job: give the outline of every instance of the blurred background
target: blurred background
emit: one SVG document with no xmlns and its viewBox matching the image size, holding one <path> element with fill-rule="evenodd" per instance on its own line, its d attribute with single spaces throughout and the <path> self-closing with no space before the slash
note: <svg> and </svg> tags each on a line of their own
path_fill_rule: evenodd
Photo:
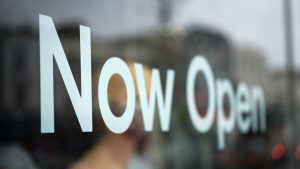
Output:
<svg viewBox="0 0 300 169">
<path fill-rule="evenodd" d="M 37 0 L 9 0 L 0 2 L 0 80 L 0 169 L 28 168 L 32 169 L 63 168 L 93 168 L 92 163 L 99 168 L 168 169 L 209 169 L 296 168 L 300 168 L 300 122 L 300 47 L 300 2 L 296 0 L 250 0 L 246 1 L 234 0 L 229 1 L 219 0 L 154 0 L 150 1 L 132 0 L 90 0 L 86 1 L 72 0 L 57 1 Z M 136 125 L 131 126 L 130 131 L 121 136 L 111 135 L 104 125 L 99 112 L 97 89 L 99 73 L 105 61 L 112 56 L 120 57 L 129 64 L 136 62 L 141 63 L 148 67 L 146 73 L 150 74 L 149 68 L 158 68 L 161 73 L 162 83 L 165 87 L 166 70 L 170 68 L 176 71 L 170 132 L 161 133 L 158 114 L 155 115 L 154 132 L 144 133 L 139 115 L 134 119 Z M 267 108 L 267 131 L 263 133 L 251 132 L 242 135 L 236 127 L 231 134 L 226 135 L 226 149 L 221 151 L 217 149 L 216 124 L 205 134 L 198 133 L 192 125 L 188 112 L 185 93 L 187 69 L 192 57 L 199 54 L 206 56 L 211 65 L 216 78 L 228 78 L 232 80 L 235 90 L 238 83 L 242 81 L 250 85 L 260 85 L 264 90 Z M 39 14 L 51 16 L 54 22 L 78 87 L 80 89 L 80 59 L 79 24 L 91 27 L 94 133 L 82 133 L 67 92 L 56 64 L 54 62 L 55 114 L 55 134 L 40 134 L 40 115 L 39 20 Z M 200 74 L 195 87 L 198 110 L 200 114 L 205 115 L 207 104 L 207 86 Z M 124 108 L 121 103 L 124 95 L 115 95 L 114 91 L 122 91 L 122 81 L 114 79 L 115 86 L 110 92 L 113 111 L 117 113 Z M 140 112 L 137 106 L 136 115 Z M 114 143 L 115 147 L 108 143 Z"/>
</svg>

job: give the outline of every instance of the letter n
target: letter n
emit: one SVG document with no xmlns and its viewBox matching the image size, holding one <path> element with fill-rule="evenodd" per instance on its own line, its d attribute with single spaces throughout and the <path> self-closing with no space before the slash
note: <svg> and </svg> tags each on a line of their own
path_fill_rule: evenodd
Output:
<svg viewBox="0 0 300 169">
<path fill-rule="evenodd" d="M 39 14 L 40 51 L 40 63 L 41 107 L 41 133 L 54 133 L 54 95 L 53 72 L 53 60 L 55 59 L 59 69 L 60 74 L 61 74 L 72 104 L 79 122 L 81 128 L 83 132 L 92 132 L 92 105 L 91 82 L 91 51 L 90 28 L 84 26 L 80 26 L 80 43 L 81 65 L 81 95 L 80 95 L 71 70 L 58 35 L 55 26 L 51 17 Z"/>
</svg>

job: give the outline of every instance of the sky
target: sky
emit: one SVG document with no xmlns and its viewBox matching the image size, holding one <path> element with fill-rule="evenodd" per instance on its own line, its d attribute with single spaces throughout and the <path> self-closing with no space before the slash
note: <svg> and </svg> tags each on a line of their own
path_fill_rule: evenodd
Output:
<svg viewBox="0 0 300 169">
<path fill-rule="evenodd" d="M 206 25 L 212 28 L 220 30 L 227 36 L 236 47 L 248 47 L 256 49 L 264 56 L 267 64 L 270 69 L 280 69 L 284 68 L 286 64 L 285 59 L 285 42 L 283 12 L 283 2 L 280 0 L 253 0 L 249 1 L 235 0 L 226 1 L 222 0 L 212 0 L 208 1 L 202 0 L 189 0 L 186 4 L 178 7 L 179 11 L 173 19 L 174 24 L 186 26 L 190 24 Z M 295 64 L 299 71 L 300 65 L 299 48 L 298 50 L 300 35 L 296 30 L 300 30 L 298 21 L 299 19 L 299 8 L 294 8 L 300 5 L 299 1 L 294 1 L 293 4 L 294 27 L 295 51 Z"/>
<path fill-rule="evenodd" d="M 170 0 L 172 4 L 173 10 L 170 24 L 177 27 L 187 28 L 192 25 L 197 25 L 211 28 L 224 34 L 235 47 L 249 47 L 255 49 L 264 56 L 269 69 L 281 69 L 285 67 L 285 59 L 283 7 L 283 0 L 230 0 L 226 1 L 222 0 Z M 121 1 L 115 0 L 90 0 L 86 1 L 74 0 L 67 0 L 63 2 L 57 0 L 47 1 L 39 1 L 35 2 L 32 0 L 25 1 L 11 0 L 0 5 L 0 24 L 8 24 L 16 26 L 29 23 L 38 26 L 38 14 L 43 14 L 53 17 L 55 24 L 76 22 L 91 27 L 92 35 L 102 38 L 117 36 L 138 32 L 149 31 L 157 29 L 159 24 L 158 11 L 159 5 L 158 0 L 149 1 L 133 0 L 125 0 Z M 300 2 L 297 0 L 292 0 L 293 4 L 295 51 L 295 64 L 298 70 L 300 70 L 300 51 L 297 47 L 300 43 L 300 25 L 300 9 Z"/>
</svg>

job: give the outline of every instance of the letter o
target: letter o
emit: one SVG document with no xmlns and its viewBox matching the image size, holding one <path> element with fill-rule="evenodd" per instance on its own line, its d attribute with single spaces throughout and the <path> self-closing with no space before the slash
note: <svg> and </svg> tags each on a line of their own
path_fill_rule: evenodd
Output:
<svg viewBox="0 0 300 169">
<path fill-rule="evenodd" d="M 130 71 L 126 63 L 121 59 L 116 57 L 112 57 L 105 62 L 101 71 L 99 79 L 98 88 L 98 95 L 100 111 L 105 124 L 111 131 L 115 133 L 120 134 L 126 131 L 129 127 L 132 121 L 134 115 L 135 105 L 135 91 L 133 79 Z M 127 103 L 126 108 L 124 112 L 121 117 L 116 117 L 112 112 L 109 106 L 107 91 L 110 78 L 115 74 L 119 74 L 123 79 L 125 84 L 127 95 Z"/>
<path fill-rule="evenodd" d="M 209 130 L 212 125 L 215 111 L 215 90 L 214 77 L 210 66 L 207 60 L 202 56 L 198 55 L 193 59 L 190 65 L 188 70 L 187 83 L 186 94 L 187 92 L 187 103 L 190 116 L 192 122 L 195 128 L 200 132 L 205 132 Z M 207 113 L 205 117 L 201 117 L 198 112 L 195 101 L 194 92 L 194 86 L 197 75 L 200 71 L 203 72 L 204 76 L 205 76 L 208 88 L 209 97 L 208 104 L 208 108 Z"/>
</svg>

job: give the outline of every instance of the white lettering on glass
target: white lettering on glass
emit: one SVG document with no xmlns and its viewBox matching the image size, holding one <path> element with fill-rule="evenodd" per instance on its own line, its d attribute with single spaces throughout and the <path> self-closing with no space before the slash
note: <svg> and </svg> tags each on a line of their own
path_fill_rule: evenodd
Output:
<svg viewBox="0 0 300 169">
<path fill-rule="evenodd" d="M 154 69 L 152 70 L 151 81 L 151 86 L 149 100 L 148 102 L 147 97 L 145 82 L 144 79 L 143 69 L 141 64 L 135 64 L 136 75 L 137 79 L 137 83 L 139 94 L 141 106 L 145 129 L 147 131 L 152 131 L 153 129 L 155 102 L 157 100 L 160 119 L 162 131 L 169 131 L 170 125 L 170 121 L 172 102 L 174 82 L 175 73 L 172 69 L 167 71 L 167 76 L 165 92 L 165 100 L 163 97 L 161 82 L 159 71 L 160 70 Z"/>
<path fill-rule="evenodd" d="M 214 77 L 211 68 L 209 64 L 205 58 L 201 56 L 195 56 L 190 65 L 188 70 L 187 81 L 187 86 L 186 90 L 187 98 L 187 103 L 190 116 L 192 123 L 196 129 L 200 132 L 206 132 L 210 129 L 212 125 L 215 112 L 215 90 Z M 194 89 L 196 77 L 199 72 L 202 72 L 205 77 L 207 84 L 209 98 L 208 103 L 208 109 L 206 115 L 206 117 L 201 117 L 197 110 L 194 93 L 195 93 Z"/>
<path fill-rule="evenodd" d="M 249 86 L 244 82 L 239 83 L 235 94 L 232 83 L 229 79 L 214 79 L 214 75 L 210 65 L 204 56 L 198 55 L 193 58 L 188 68 L 186 90 L 186 98 L 188 111 L 193 125 L 198 132 L 203 133 L 207 132 L 211 129 L 214 122 L 216 122 L 217 128 L 217 140 L 219 149 L 226 148 L 225 135 L 231 133 L 234 128 L 236 122 L 240 133 L 247 133 L 250 129 L 254 132 L 265 132 L 267 128 L 266 111 L 266 105 L 263 90 L 258 86 Z M 129 127 L 134 116 L 136 104 L 136 98 L 135 87 L 137 88 L 141 106 L 145 129 L 147 131 L 152 131 L 156 104 L 157 103 L 162 131 L 169 131 L 172 108 L 173 95 L 174 91 L 175 71 L 171 69 L 167 70 L 165 89 L 163 94 L 159 69 L 152 69 L 149 99 L 147 95 L 142 64 L 134 64 L 136 79 L 133 78 L 128 66 L 122 59 L 116 57 L 112 57 L 105 62 L 100 74 L 98 84 L 98 100 L 101 114 L 105 124 L 112 132 L 119 134 L 124 133 Z M 93 132 L 92 104 L 91 53 L 91 37 L 90 28 L 84 26 L 80 26 L 81 90 L 81 95 L 78 89 L 54 24 L 51 17 L 39 14 L 40 53 L 41 117 L 41 133 L 54 133 L 54 95 L 53 72 L 53 60 L 55 60 L 73 106 L 81 128 L 83 132 Z M 109 106 L 108 95 L 108 87 L 110 79 L 114 75 L 120 75 L 124 81 L 127 95 L 127 102 L 126 107 L 122 115 L 118 117 L 113 114 Z M 195 99 L 195 87 L 197 75 L 201 73 L 204 75 L 208 91 L 208 108 L 205 117 L 201 117 L 197 109 L 197 103 Z M 228 108 L 224 107 L 225 98 L 228 98 Z M 137 82 L 137 86 L 133 83 L 135 79 Z"/>
<path fill-rule="evenodd" d="M 116 57 L 112 57 L 106 61 L 101 71 L 99 79 L 98 88 L 99 105 L 101 114 L 105 124 L 112 132 L 120 134 L 126 131 L 129 127 L 133 118 L 135 109 L 135 91 L 134 84 L 132 76 L 128 67 L 124 61 Z M 111 111 L 109 105 L 107 91 L 110 78 L 116 74 L 120 75 L 124 81 L 126 89 L 127 97 L 127 104 L 124 113 L 120 117 L 116 117 Z"/>
<path fill-rule="evenodd" d="M 226 80 L 217 80 L 216 87 L 217 85 L 217 98 L 218 106 L 217 110 L 218 114 L 218 130 L 218 145 L 219 149 L 224 149 L 225 147 L 225 133 L 230 133 L 233 129 L 234 125 L 235 113 L 235 101 L 232 84 L 231 83 L 228 79 L 224 79 Z M 223 107 L 225 95 L 226 97 L 227 95 L 229 102 L 229 107 L 230 111 L 226 112 L 224 110 L 224 105 Z M 227 114 L 227 117 L 224 115 Z"/>
<path fill-rule="evenodd" d="M 41 133 L 54 133 L 54 97 L 53 74 L 53 58 L 55 58 L 57 64 L 70 98 L 76 114 L 83 132 L 92 132 L 92 105 L 91 82 L 91 50 L 90 29 L 84 26 L 80 26 L 80 41 L 81 63 L 81 97 L 76 84 L 72 72 L 69 65 L 61 43 L 53 22 L 51 17 L 43 15 L 39 15 L 40 41 L 40 67 L 41 89 Z"/>
</svg>

